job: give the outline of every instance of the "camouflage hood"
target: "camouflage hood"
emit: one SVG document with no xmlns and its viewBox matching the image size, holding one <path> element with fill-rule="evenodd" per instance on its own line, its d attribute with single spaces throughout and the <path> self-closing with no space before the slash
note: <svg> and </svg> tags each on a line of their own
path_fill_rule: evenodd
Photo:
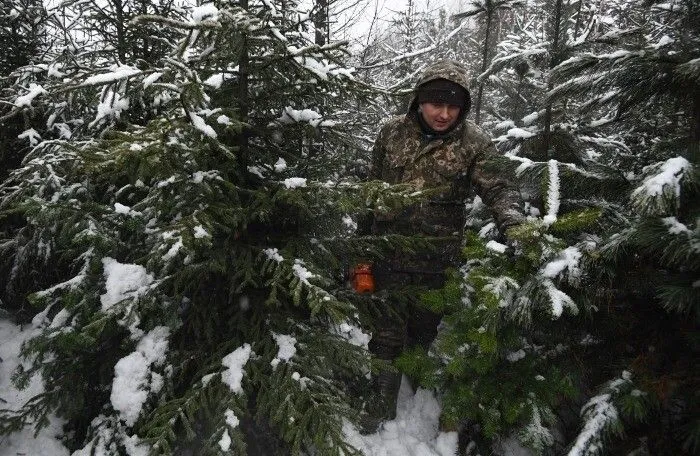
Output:
<svg viewBox="0 0 700 456">
<path fill-rule="evenodd" d="M 418 107 L 417 98 L 415 94 L 420 86 L 431 81 L 439 79 L 445 79 L 460 85 L 466 91 L 467 97 L 467 104 L 463 113 L 461 113 L 461 118 L 467 115 L 471 105 L 471 99 L 469 87 L 469 74 L 465 67 L 459 63 L 451 60 L 442 60 L 430 65 L 423 71 L 414 88 L 414 95 L 409 106 L 409 112 L 416 112 Z"/>
</svg>

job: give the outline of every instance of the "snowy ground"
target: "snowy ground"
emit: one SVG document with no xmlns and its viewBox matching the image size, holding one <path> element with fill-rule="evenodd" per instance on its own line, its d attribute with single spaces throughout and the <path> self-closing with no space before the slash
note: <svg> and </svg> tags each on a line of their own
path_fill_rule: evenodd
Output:
<svg viewBox="0 0 700 456">
<path fill-rule="evenodd" d="M 441 408 L 432 393 L 419 389 L 415 394 L 405 380 L 401 387 L 396 419 L 385 423 L 377 434 L 361 435 L 348 426 L 346 430 L 350 443 L 363 451 L 366 456 L 451 456 L 457 453 L 457 433 L 439 433 L 438 428 L 438 420 Z M 11 375 L 21 361 L 18 356 L 22 342 L 35 335 L 39 330 L 29 324 L 23 329 L 5 320 L 0 321 L 0 409 L 18 409 L 28 399 L 41 392 L 42 386 L 40 381 L 36 376 L 25 390 L 19 391 L 11 384 Z M 32 429 L 26 429 L 6 437 L 0 437 L 0 456 L 68 456 L 68 450 L 63 446 L 58 438 L 61 431 L 61 420 L 53 418 L 50 425 L 34 437 Z"/>
<path fill-rule="evenodd" d="M 36 334 L 38 330 L 31 325 L 25 326 L 24 330 L 8 321 L 0 320 L 0 373 L 0 409 L 10 409 L 17 410 L 29 399 L 42 391 L 42 384 L 39 378 L 33 378 L 27 388 L 21 391 L 16 389 L 11 382 L 11 375 L 22 361 L 18 359 L 19 348 L 24 341 Z M 0 456 L 68 456 L 68 451 L 57 438 L 61 431 L 62 424 L 59 419 L 53 418 L 49 426 L 45 428 L 35 437 L 31 428 L 26 428 L 22 431 L 4 437 L 0 435 Z"/>
<path fill-rule="evenodd" d="M 430 391 L 419 389 L 415 394 L 404 376 L 398 398 L 397 415 L 395 420 L 385 422 L 376 434 L 366 435 L 361 435 L 354 429 L 345 428 L 349 443 L 361 450 L 367 456 L 452 456 L 456 454 L 457 448 L 457 432 L 442 433 L 438 431 L 438 422 L 441 410 L 438 402 Z"/>
</svg>

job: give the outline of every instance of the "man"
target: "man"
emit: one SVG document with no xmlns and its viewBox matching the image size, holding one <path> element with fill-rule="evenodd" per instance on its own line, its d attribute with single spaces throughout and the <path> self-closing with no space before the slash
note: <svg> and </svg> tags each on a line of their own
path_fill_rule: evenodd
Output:
<svg viewBox="0 0 700 456">
<path fill-rule="evenodd" d="M 418 81 L 407 114 L 392 119 L 381 128 L 373 150 L 371 177 L 393 184 L 410 184 L 418 190 L 432 189 L 430 199 L 397 213 L 375 211 L 372 229 L 373 234 L 423 235 L 432 238 L 434 249 L 408 256 L 399 254 L 374 267 L 378 290 L 390 291 L 415 286 L 425 288 L 441 288 L 444 284 L 444 269 L 458 265 L 462 233 L 465 221 L 465 200 L 472 186 L 490 209 L 501 232 L 523 221 L 519 193 L 499 163 L 503 160 L 488 135 L 466 117 L 471 105 L 467 71 L 460 64 L 450 61 L 440 61 L 428 67 Z M 370 350 L 380 359 L 391 361 L 402 351 L 406 344 L 420 344 L 427 348 L 436 335 L 439 316 L 419 307 L 411 307 L 404 317 L 388 316 L 381 319 L 370 343 Z M 371 431 L 383 420 L 394 418 L 400 376 L 397 372 L 383 371 L 376 377 L 378 397 L 370 401 L 365 429 Z"/>
</svg>

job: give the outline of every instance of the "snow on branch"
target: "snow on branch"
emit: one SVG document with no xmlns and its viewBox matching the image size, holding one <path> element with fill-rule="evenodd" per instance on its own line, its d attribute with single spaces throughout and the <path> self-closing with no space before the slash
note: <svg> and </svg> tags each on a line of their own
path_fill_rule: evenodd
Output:
<svg viewBox="0 0 700 456">
<path fill-rule="evenodd" d="M 585 421 L 584 427 L 579 434 L 574 444 L 567 456 L 593 456 L 603 452 L 603 442 L 606 432 L 611 431 L 619 434 L 622 430 L 618 412 L 612 401 L 622 393 L 632 389 L 631 372 L 623 371 L 621 377 L 608 383 L 602 393 L 590 399 L 582 408 L 582 415 Z"/>
<path fill-rule="evenodd" d="M 578 313 L 578 308 L 570 296 L 557 288 L 554 284 L 551 279 L 547 278 L 542 282 L 550 304 L 550 309 L 553 319 L 558 319 L 562 314 L 565 307 L 569 309 L 572 314 L 577 315 Z"/>
<path fill-rule="evenodd" d="M 547 263 L 544 267 L 541 272 L 543 276 L 553 279 L 561 275 L 566 270 L 568 270 L 569 282 L 574 281 L 580 278 L 581 272 L 579 265 L 580 260 L 582 256 L 582 252 L 576 246 L 571 246 L 561 251 L 556 259 Z"/>
<path fill-rule="evenodd" d="M 19 108 L 24 107 L 32 107 L 32 101 L 38 96 L 43 94 L 47 94 L 47 91 L 40 85 L 33 83 L 31 83 L 29 87 L 29 91 L 25 94 L 17 97 L 14 103 L 15 106 Z"/>
<path fill-rule="evenodd" d="M 397 62 L 421 55 L 428 53 L 433 51 L 449 40 L 465 27 L 470 21 L 464 20 L 454 29 L 444 37 L 429 46 L 410 52 L 399 55 L 387 60 L 370 65 L 356 67 L 359 70 L 366 70 L 388 66 Z"/>
<path fill-rule="evenodd" d="M 110 67 L 110 72 L 94 75 L 87 78 L 77 86 L 81 87 L 97 85 L 104 85 L 132 77 L 141 74 L 143 71 L 128 65 L 119 65 Z"/>
<path fill-rule="evenodd" d="M 631 194 L 632 204 L 643 213 L 666 213 L 676 210 L 680 201 L 681 183 L 690 179 L 694 170 L 692 165 L 687 159 L 679 156 L 666 161 L 647 166 L 643 170 L 645 177 L 642 183 Z"/>
<path fill-rule="evenodd" d="M 549 44 L 547 41 L 543 43 L 539 43 L 528 49 L 517 50 L 510 54 L 494 58 L 488 68 L 482 73 L 477 76 L 477 81 L 481 82 L 490 75 L 496 73 L 510 64 L 512 61 L 526 58 L 532 56 L 542 55 L 547 53 Z"/>
<path fill-rule="evenodd" d="M 248 361 L 251 355 L 251 345 L 247 343 L 228 354 L 222 360 L 222 365 L 227 369 L 222 372 L 221 377 L 223 383 L 229 386 L 229 388 L 233 393 L 240 394 L 243 392 L 242 381 L 244 373 L 243 368 Z"/>
<path fill-rule="evenodd" d="M 135 351 L 119 360 L 114 367 L 115 372 L 110 399 L 113 406 L 127 426 L 133 426 L 138 418 L 150 392 L 158 392 L 163 385 L 162 377 L 151 370 L 151 366 L 158 366 L 164 364 L 168 346 L 169 328 L 162 326 L 158 326 L 145 335 L 140 341 Z"/>
<path fill-rule="evenodd" d="M 547 210 L 547 214 L 544 218 L 545 224 L 550 225 L 556 221 L 560 203 L 560 182 L 558 164 L 557 160 L 551 159 L 548 164 L 548 171 L 549 180 L 547 192 L 547 199 L 546 204 Z"/>
</svg>

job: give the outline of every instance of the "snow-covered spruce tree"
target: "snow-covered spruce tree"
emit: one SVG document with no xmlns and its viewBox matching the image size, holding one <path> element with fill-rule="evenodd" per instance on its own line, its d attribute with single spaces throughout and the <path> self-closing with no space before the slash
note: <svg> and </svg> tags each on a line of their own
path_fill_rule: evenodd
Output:
<svg viewBox="0 0 700 456">
<path fill-rule="evenodd" d="M 598 263 L 602 278 L 615 284 L 616 294 L 628 297 L 613 321 L 635 322 L 635 333 L 647 335 L 635 346 L 637 357 L 634 368 L 654 407 L 646 418 L 647 424 L 634 432 L 648 436 L 650 453 L 697 454 L 700 450 L 700 438 L 697 370 L 690 368 L 698 356 L 697 327 L 700 321 L 698 284 L 700 251 L 698 159 L 700 155 L 700 35 L 692 20 L 700 5 L 696 2 L 672 4 L 650 4 L 636 16 L 647 19 L 637 23 L 634 41 L 623 34 L 615 42 L 616 47 L 602 52 L 589 52 L 563 62 L 556 70 L 562 82 L 553 92 L 553 96 L 571 96 L 586 90 L 600 95 L 590 98 L 589 110 L 608 113 L 608 130 L 619 125 L 626 130 L 621 135 L 638 158 L 632 165 L 629 158 L 618 161 L 628 169 L 636 187 L 631 194 L 628 215 L 613 234 L 605 240 Z"/>
<path fill-rule="evenodd" d="M 194 9 L 185 21 L 151 15 L 134 19 L 167 28 L 179 36 L 169 57 L 145 69 L 121 66 L 74 83 L 73 94 L 96 88 L 112 95 L 86 127 L 101 131 L 96 119 L 127 118 L 129 93 L 143 91 L 161 102 L 160 114 L 143 126 L 126 123 L 101 133 L 101 138 L 66 138 L 41 143 L 2 187 L 2 215 L 19 214 L 27 221 L 2 248 L 17 266 L 8 284 L 23 278 L 26 271 L 42 271 L 28 299 L 38 312 L 33 321 L 45 330 L 23 348 L 34 367 L 17 375 L 19 385 L 40 372 L 47 389 L 18 412 L 2 411 L 2 432 L 42 422 L 42 417 L 54 411 L 66 420 L 66 443 L 77 455 L 100 454 L 353 454 L 344 440 L 344 418 L 357 418 L 362 381 L 369 366 L 365 335 L 356 327 L 358 310 L 332 293 L 338 286 L 340 259 L 362 249 L 346 239 L 342 216 L 364 205 L 366 197 L 356 187 L 328 182 L 336 155 L 315 149 L 314 136 L 333 125 L 334 112 L 353 79 L 342 65 L 342 43 L 315 45 L 308 15 L 293 2 L 264 2 L 241 7 L 210 3 Z"/>
<path fill-rule="evenodd" d="M 101 26 L 90 21 L 97 16 L 121 19 L 112 25 L 123 31 L 135 27 L 126 21 L 130 18 L 108 9 L 102 11 L 94 4 L 84 4 L 76 11 L 66 4 L 60 4 L 52 10 L 45 28 L 51 46 L 45 46 L 42 52 L 23 62 L 3 79 L 4 88 L 0 100 L 1 118 L 6 127 L 14 126 L 16 132 L 3 136 L 3 140 L 15 140 L 16 148 L 21 151 L 18 158 L 35 148 L 34 157 L 40 157 L 44 150 L 43 141 L 73 141 L 98 136 L 108 130 L 121 128 L 134 123 L 142 125 L 157 112 L 162 102 L 157 91 L 147 90 L 148 84 L 128 84 L 126 77 L 158 68 L 166 56 L 165 47 L 173 33 L 162 27 L 140 27 L 140 33 L 124 33 L 122 44 L 130 51 L 125 54 L 129 61 L 125 63 L 119 59 L 116 43 L 107 26 L 103 24 L 104 35 L 90 33 Z M 0 292 L 0 299 L 11 309 L 24 309 L 24 296 L 37 281 L 52 280 L 38 270 L 30 268 L 23 255 L 16 259 L 5 255 L 0 262 L 0 273 L 10 278 Z M 0 226 L 10 236 L 21 226 L 15 216 L 10 223 Z M 149 63 L 138 56 L 142 45 L 149 48 Z M 61 173 L 52 173 L 46 184 L 52 186 L 61 179 Z M 24 16 L 23 21 L 30 23 L 41 22 Z M 180 17 L 181 11 L 172 12 L 172 19 Z M 104 75 L 120 74 L 112 79 Z M 33 10 L 26 9 L 25 16 Z"/>
</svg>

